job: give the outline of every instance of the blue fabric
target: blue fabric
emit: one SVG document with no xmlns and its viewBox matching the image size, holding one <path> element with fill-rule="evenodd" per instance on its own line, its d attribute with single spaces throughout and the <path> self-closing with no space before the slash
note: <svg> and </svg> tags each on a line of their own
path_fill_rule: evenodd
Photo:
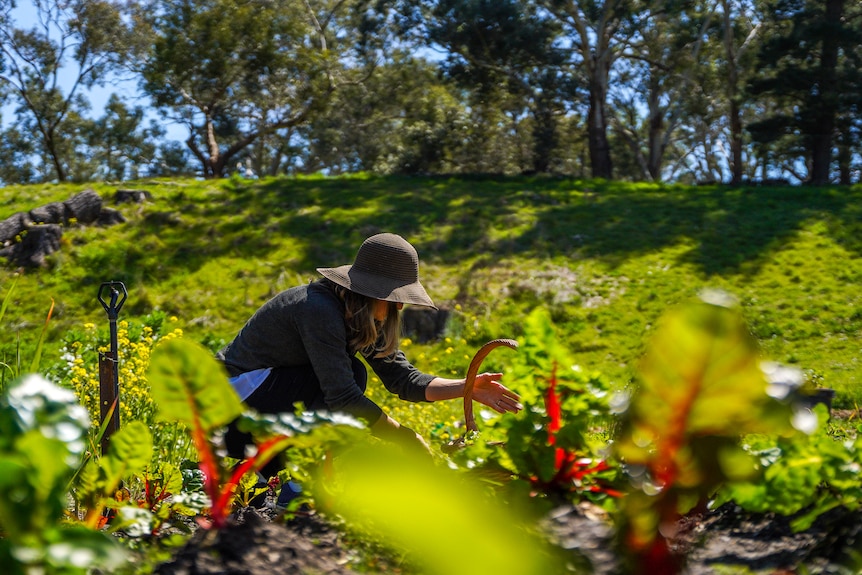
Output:
<svg viewBox="0 0 862 575">
<path fill-rule="evenodd" d="M 230 382 L 242 401 L 245 401 L 266 379 L 270 374 L 273 368 L 263 368 L 240 374 L 240 375 L 230 378 Z"/>
</svg>

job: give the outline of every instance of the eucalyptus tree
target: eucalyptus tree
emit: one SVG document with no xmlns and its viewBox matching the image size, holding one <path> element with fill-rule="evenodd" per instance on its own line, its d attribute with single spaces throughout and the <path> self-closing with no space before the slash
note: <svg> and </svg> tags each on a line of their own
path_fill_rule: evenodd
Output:
<svg viewBox="0 0 862 575">
<path fill-rule="evenodd" d="M 4 185 L 34 183 L 36 176 L 36 170 L 33 164 L 33 155 L 35 151 L 32 146 L 32 140 L 24 136 L 16 126 L 9 126 L 0 132 L 0 182 Z"/>
<path fill-rule="evenodd" d="M 40 169 L 46 176 L 63 182 L 70 177 L 70 166 L 74 163 L 77 143 L 75 137 L 88 107 L 88 102 L 83 92 L 106 82 L 110 73 L 122 62 L 127 52 L 125 44 L 126 28 L 117 9 L 111 2 L 100 0 L 32 0 L 18 6 L 14 0 L 0 0 L 0 89 L 14 103 L 18 134 L 29 142 L 37 156 L 44 159 L 50 167 Z M 27 29 L 17 26 L 16 8 L 28 10 L 36 23 Z"/>
<path fill-rule="evenodd" d="M 723 58 L 725 71 L 723 75 L 725 89 L 730 147 L 730 159 L 731 183 L 736 185 L 741 183 L 744 175 L 744 129 L 743 110 L 744 96 L 743 91 L 746 81 L 753 76 L 755 47 L 762 34 L 762 21 L 752 0 L 719 0 L 721 11 L 720 29 L 722 34 Z"/>
<path fill-rule="evenodd" d="M 155 159 L 157 150 L 157 140 L 165 135 L 165 130 L 153 121 L 145 125 L 146 110 L 141 106 L 128 107 L 116 94 L 112 94 L 106 103 L 104 115 L 89 123 L 86 132 L 86 141 L 98 165 L 96 177 L 120 181 L 139 178 L 142 171 L 146 172 Z"/>
<path fill-rule="evenodd" d="M 470 109 L 488 112 L 488 104 L 497 107 L 508 118 L 514 147 L 522 147 L 523 133 L 527 131 L 529 153 L 522 164 L 524 170 L 543 172 L 549 171 L 558 138 L 556 126 L 558 119 L 565 114 L 568 101 L 572 100 L 572 76 L 567 67 L 568 52 L 555 45 L 560 33 L 560 25 L 545 15 L 535 4 L 518 0 L 460 0 L 410 1 L 402 2 L 401 14 L 407 16 L 407 29 L 426 45 L 439 47 L 443 53 L 440 63 L 442 71 L 467 91 Z"/>
<path fill-rule="evenodd" d="M 608 98 L 614 65 L 621 56 L 625 48 L 638 32 L 639 20 L 648 3 L 643 0 L 535 0 L 536 4 L 544 9 L 560 23 L 565 39 L 580 67 L 587 85 L 588 99 L 587 122 L 588 144 L 592 177 L 613 178 L 613 165 L 608 135 L 609 122 Z"/>
<path fill-rule="evenodd" d="M 294 155 L 299 170 L 314 171 L 326 168 L 335 173 L 362 171 L 405 174 L 450 173 L 477 169 L 466 152 L 474 141 L 471 117 L 462 101 L 459 89 L 439 74 L 437 65 L 403 50 L 394 50 L 363 83 L 345 87 L 337 93 L 330 109 L 299 129 L 301 140 L 308 143 Z"/>
<path fill-rule="evenodd" d="M 195 168 L 190 162 L 188 149 L 184 144 L 171 140 L 160 142 L 157 148 L 156 155 L 153 161 L 147 168 L 148 176 L 192 176 L 195 172 Z"/>
<path fill-rule="evenodd" d="M 749 93 L 760 101 L 769 112 L 763 119 L 747 126 L 757 141 L 766 144 L 789 140 L 796 143 L 783 158 L 785 169 L 792 171 L 803 158 L 808 172 L 798 176 L 810 183 L 820 185 L 829 183 L 836 129 L 841 127 L 840 118 L 847 117 L 862 96 L 862 84 L 859 80 L 859 47 L 861 40 L 858 3 L 836 0 L 764 0 L 763 11 L 772 32 L 758 53 L 762 72 L 749 83 Z M 804 157 L 793 157 L 793 148 L 804 151 Z"/>
<path fill-rule="evenodd" d="M 642 6 L 642 10 L 630 19 L 633 34 L 629 39 L 617 66 L 618 88 L 610 90 L 610 100 L 613 104 L 612 120 L 615 130 L 626 141 L 637 164 L 642 178 L 651 181 L 661 181 L 666 152 L 685 118 L 687 103 L 696 84 L 697 71 L 703 64 L 703 56 L 708 38 L 707 31 L 715 23 L 714 6 L 694 0 L 676 0 Z"/>
<path fill-rule="evenodd" d="M 151 45 L 141 56 L 138 69 L 143 78 L 142 87 L 165 115 L 185 126 L 188 134 L 186 144 L 199 163 L 204 177 L 221 177 L 239 154 L 260 138 L 300 125 L 324 107 L 339 86 L 357 80 L 350 75 L 355 63 L 363 58 L 357 39 L 362 16 L 360 0 L 148 0 L 138 3 L 135 18 L 150 31 Z"/>
<path fill-rule="evenodd" d="M 745 100 L 744 87 L 746 80 L 755 75 L 754 58 L 763 27 L 753 2 L 749 0 L 698 0 L 696 8 L 701 17 L 696 22 L 699 29 L 696 42 L 687 44 L 698 49 L 684 52 L 691 55 L 691 66 L 684 68 L 685 80 L 681 89 L 677 89 L 672 109 L 678 114 L 678 126 L 668 145 L 668 165 L 664 177 L 691 181 L 727 181 L 737 185 L 746 177 L 753 177 L 756 166 L 746 144 L 745 124 L 754 117 L 753 106 Z"/>
<path fill-rule="evenodd" d="M 839 113 L 836 119 L 836 155 L 839 183 L 844 184 L 853 183 L 851 174 L 856 173 L 856 182 L 862 182 L 862 3 L 852 2 L 846 5 L 845 15 L 842 22 L 846 28 L 846 34 L 849 39 L 842 48 L 838 74 L 844 81 L 840 95 Z"/>
</svg>

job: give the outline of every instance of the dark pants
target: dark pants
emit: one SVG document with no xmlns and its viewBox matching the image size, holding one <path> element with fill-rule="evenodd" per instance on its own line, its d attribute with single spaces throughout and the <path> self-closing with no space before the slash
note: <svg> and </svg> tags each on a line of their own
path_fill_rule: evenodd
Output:
<svg viewBox="0 0 862 575">
<path fill-rule="evenodd" d="M 296 367 L 274 368 L 265 381 L 245 400 L 245 404 L 259 413 L 273 414 L 280 413 L 295 413 L 294 403 L 302 403 L 305 410 L 322 411 L 327 410 L 320 384 L 311 366 Z M 229 424 L 225 436 L 225 443 L 229 457 L 242 460 L 246 458 L 246 447 L 254 444 L 251 434 L 239 431 L 235 421 Z M 355 383 L 364 393 L 367 387 L 367 372 L 363 363 L 356 357 L 351 357 Z M 275 476 L 284 466 L 282 457 L 276 457 L 261 469 L 261 473 L 267 477 Z"/>
</svg>

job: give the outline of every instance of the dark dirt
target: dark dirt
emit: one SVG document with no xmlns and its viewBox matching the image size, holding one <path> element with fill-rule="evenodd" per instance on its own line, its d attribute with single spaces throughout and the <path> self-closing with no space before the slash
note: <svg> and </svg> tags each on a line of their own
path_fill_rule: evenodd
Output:
<svg viewBox="0 0 862 575">
<path fill-rule="evenodd" d="M 821 515 L 808 530 L 795 534 L 790 527 L 791 518 L 775 514 L 748 514 L 730 503 L 715 510 L 681 519 L 671 547 L 674 552 L 686 558 L 684 575 L 854 575 L 862 572 L 862 509 L 854 511 L 839 507 Z M 317 513 L 298 514 L 286 522 L 274 515 L 271 506 L 260 510 L 244 509 L 235 515 L 230 526 L 222 531 L 200 531 L 169 561 L 155 568 L 156 575 L 210 575 L 355 574 L 351 566 L 358 554 L 347 546 L 342 531 Z M 597 575 L 628 575 L 615 545 L 613 528 L 603 512 L 587 504 L 557 508 L 541 520 L 539 527 L 550 542 L 571 556 L 573 565 L 589 564 L 585 572 Z M 378 569 L 376 573 L 412 573 L 416 571 L 389 566 Z M 833 417 L 858 417 L 860 413 L 832 410 Z M 561 565 L 560 573 L 572 572 Z"/>
<path fill-rule="evenodd" d="M 229 526 L 221 530 L 198 530 L 186 545 L 169 561 L 158 566 L 154 572 L 158 575 L 241 575 L 264 574 L 270 575 L 289 574 L 343 574 L 352 573 L 346 565 L 351 555 L 348 550 L 339 545 L 340 533 L 314 514 L 296 517 L 287 523 L 275 522 L 265 510 L 258 511 L 253 508 L 246 508 L 234 515 Z"/>
<path fill-rule="evenodd" d="M 858 572 L 848 566 L 853 549 L 862 549 L 862 513 L 839 508 L 821 516 L 808 531 L 793 534 L 788 518 L 771 514 L 753 515 L 743 513 L 730 504 L 719 509 L 681 520 L 672 550 L 688 557 L 685 575 L 703 575 L 737 573 L 766 574 L 848 574 Z M 230 527 L 220 531 L 200 531 L 169 561 L 156 568 L 157 575 L 351 574 L 351 560 L 357 555 L 344 545 L 342 533 L 319 515 L 313 513 L 297 516 L 288 522 L 274 521 L 269 511 L 248 508 L 237 514 Z M 558 508 L 542 520 L 541 526 L 550 541 L 571 554 L 575 565 L 586 556 L 596 575 L 623 575 L 625 571 L 614 548 L 612 528 L 602 514 L 587 506 Z"/>
</svg>

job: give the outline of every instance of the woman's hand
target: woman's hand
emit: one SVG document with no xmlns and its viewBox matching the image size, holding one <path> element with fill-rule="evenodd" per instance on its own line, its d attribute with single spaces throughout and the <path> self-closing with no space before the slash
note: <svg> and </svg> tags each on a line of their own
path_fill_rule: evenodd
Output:
<svg viewBox="0 0 862 575">
<path fill-rule="evenodd" d="M 502 414 L 507 412 L 516 413 L 523 409 L 519 395 L 510 390 L 501 384 L 498 380 L 502 377 L 502 373 L 483 373 L 476 376 L 473 388 L 473 399 L 489 407 Z"/>
<path fill-rule="evenodd" d="M 432 455 L 431 449 L 423 437 L 411 429 L 402 425 L 383 412 L 379 419 L 370 428 L 373 435 L 409 449 L 420 448 Z"/>
</svg>

